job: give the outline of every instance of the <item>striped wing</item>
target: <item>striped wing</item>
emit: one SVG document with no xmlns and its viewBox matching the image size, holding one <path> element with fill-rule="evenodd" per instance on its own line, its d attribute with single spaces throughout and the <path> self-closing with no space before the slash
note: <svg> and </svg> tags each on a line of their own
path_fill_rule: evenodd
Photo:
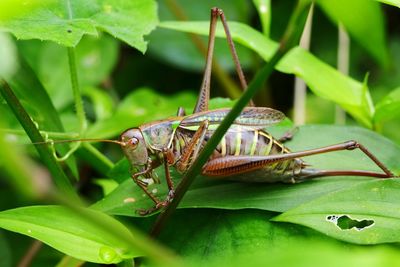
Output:
<svg viewBox="0 0 400 267">
<path fill-rule="evenodd" d="M 235 120 L 233 124 L 235 126 L 248 127 L 252 129 L 261 129 L 266 127 L 277 123 L 283 120 L 285 116 L 282 112 L 270 108 L 262 107 L 246 107 L 241 113 Z M 199 126 L 202 121 L 208 120 L 210 125 L 209 129 L 211 130 L 221 122 L 231 110 L 230 108 L 226 108 L 222 109 L 219 109 L 196 113 L 188 116 L 184 118 L 181 122 L 179 126 L 180 127 L 188 129 Z"/>
</svg>

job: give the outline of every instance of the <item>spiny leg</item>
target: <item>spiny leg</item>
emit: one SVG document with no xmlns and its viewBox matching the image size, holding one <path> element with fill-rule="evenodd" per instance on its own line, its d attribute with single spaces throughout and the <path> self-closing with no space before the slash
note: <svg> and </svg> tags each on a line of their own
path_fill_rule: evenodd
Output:
<svg viewBox="0 0 400 267">
<path fill-rule="evenodd" d="M 172 179 L 170 173 L 169 167 L 173 162 L 173 155 L 171 155 L 171 150 L 164 149 L 163 153 L 163 157 L 165 176 L 168 188 L 168 194 L 165 200 L 161 201 L 148 191 L 146 187 L 139 184 L 140 180 L 136 179 L 135 181 L 151 199 L 155 202 L 155 206 L 149 209 L 144 209 L 139 211 L 141 215 L 147 215 L 153 213 L 161 208 L 165 207 L 173 200 L 174 196 L 174 187 Z M 192 160 L 196 158 L 198 154 L 205 136 L 208 126 L 208 121 L 206 120 L 201 123 L 201 124 L 188 145 L 187 145 L 185 150 L 180 160 L 177 164 L 177 169 L 183 171 L 189 167 Z M 137 174 L 137 176 L 144 174 L 146 171 Z"/>
<path fill-rule="evenodd" d="M 150 159 L 145 170 L 132 174 L 131 177 L 133 180 L 143 191 L 155 204 L 156 205 L 152 208 L 148 209 L 138 209 L 137 212 L 141 215 L 143 216 L 151 213 L 161 208 L 162 207 L 166 206 L 165 201 L 162 201 L 158 198 L 152 193 L 148 190 L 148 184 L 145 182 L 139 179 L 140 176 L 148 177 L 154 168 L 153 162 Z"/>
<path fill-rule="evenodd" d="M 146 170 L 132 174 L 131 177 L 135 183 L 139 186 L 148 197 L 157 205 L 162 202 L 159 199 L 150 192 L 148 191 L 147 184 L 139 179 L 139 176 L 143 175 L 149 172 L 150 169 L 146 169 Z M 139 214 L 144 215 L 148 214 L 147 211 L 143 210 L 139 210 Z"/>
<path fill-rule="evenodd" d="M 201 112 L 208 110 L 208 104 L 210 96 L 210 85 L 212 64 L 214 48 L 215 40 L 215 35 L 216 25 L 218 17 L 220 17 L 223 25 L 233 60 L 234 61 L 241 85 L 243 90 L 247 90 L 247 84 L 242 70 L 240 64 L 237 54 L 226 20 L 225 16 L 222 10 L 218 8 L 211 8 L 211 18 L 209 34 L 208 47 L 207 52 L 206 63 L 202 82 L 198 99 L 195 107 L 193 113 Z M 249 105 L 254 106 L 252 100 Z"/>
<path fill-rule="evenodd" d="M 346 150 L 353 150 L 358 148 L 372 160 L 384 173 L 380 173 L 376 172 L 359 170 L 312 170 L 308 171 L 303 169 L 303 173 L 295 177 L 301 179 L 322 176 L 352 175 L 355 176 L 367 176 L 379 178 L 387 178 L 394 177 L 394 174 L 368 150 L 362 145 L 355 141 L 349 141 L 339 144 L 303 151 L 276 155 L 260 156 L 230 156 L 213 159 L 204 166 L 202 173 L 209 176 L 224 176 L 244 173 L 255 170 L 261 169 L 270 164 L 276 163 L 292 159 L 318 154 L 321 154 L 335 151 Z"/>
<path fill-rule="evenodd" d="M 142 175 L 145 176 L 153 170 L 153 167 L 151 167 L 151 163 L 144 171 L 133 174 L 132 178 L 136 183 L 146 194 L 150 199 L 152 199 L 155 204 L 155 206 L 149 209 L 139 209 L 138 211 L 140 215 L 144 216 L 152 213 L 162 208 L 167 206 L 172 200 L 174 196 L 174 187 L 172 179 L 170 174 L 169 165 L 172 161 L 171 155 L 169 150 L 163 150 L 163 162 L 165 173 L 165 178 L 167 183 L 168 189 L 168 193 L 166 199 L 162 201 L 156 197 L 153 193 L 149 192 L 147 187 L 147 183 L 146 183 L 137 178 Z"/>
<path fill-rule="evenodd" d="M 190 166 L 193 160 L 196 159 L 198 154 L 200 150 L 206 134 L 209 124 L 208 120 L 206 120 L 201 123 L 199 127 L 196 131 L 194 135 L 186 146 L 182 155 L 176 166 L 179 171 L 183 172 L 187 170 Z"/>
<path fill-rule="evenodd" d="M 169 190 L 168 193 L 166 200 L 169 203 L 174 197 L 174 192 L 175 194 L 174 187 L 174 186 L 170 173 L 169 165 L 173 163 L 173 156 L 171 150 L 169 150 L 165 149 L 163 152 L 164 163 L 164 167 L 165 177 L 167 183 L 168 189 Z"/>
<path fill-rule="evenodd" d="M 217 12 L 220 17 L 221 21 L 223 25 L 227 40 L 229 48 L 230 48 L 231 55 L 235 65 L 236 71 L 238 75 L 241 85 L 242 89 L 245 90 L 247 89 L 247 83 L 242 69 L 240 63 L 235 47 L 233 40 L 231 36 L 229 28 L 227 23 L 226 18 L 222 9 L 216 8 L 214 8 L 215 12 Z M 252 100 L 251 100 L 249 104 L 249 106 L 254 106 L 254 104 Z"/>
</svg>

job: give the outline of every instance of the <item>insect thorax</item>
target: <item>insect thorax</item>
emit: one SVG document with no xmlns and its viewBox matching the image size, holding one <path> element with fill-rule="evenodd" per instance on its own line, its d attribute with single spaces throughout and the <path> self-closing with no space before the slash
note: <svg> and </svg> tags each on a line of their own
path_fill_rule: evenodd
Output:
<svg viewBox="0 0 400 267">
<path fill-rule="evenodd" d="M 142 131 L 150 152 L 155 153 L 162 151 L 170 147 L 177 123 L 175 120 L 166 120 L 162 121 L 156 122 L 144 125 L 140 127 Z"/>
</svg>

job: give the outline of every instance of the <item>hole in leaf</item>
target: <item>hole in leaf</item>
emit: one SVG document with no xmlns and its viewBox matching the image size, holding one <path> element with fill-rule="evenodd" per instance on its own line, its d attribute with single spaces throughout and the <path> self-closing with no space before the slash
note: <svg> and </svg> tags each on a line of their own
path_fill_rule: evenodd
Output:
<svg viewBox="0 0 400 267">
<path fill-rule="evenodd" d="M 70 29 L 67 30 L 68 33 L 72 33 L 72 30 Z"/>
<path fill-rule="evenodd" d="M 354 228 L 359 231 L 371 226 L 374 224 L 374 220 L 370 220 L 366 219 L 361 220 L 353 219 L 346 215 L 340 215 L 342 216 L 334 215 L 330 215 L 326 217 L 326 220 L 336 224 L 340 229 L 344 230 L 348 230 Z"/>
</svg>

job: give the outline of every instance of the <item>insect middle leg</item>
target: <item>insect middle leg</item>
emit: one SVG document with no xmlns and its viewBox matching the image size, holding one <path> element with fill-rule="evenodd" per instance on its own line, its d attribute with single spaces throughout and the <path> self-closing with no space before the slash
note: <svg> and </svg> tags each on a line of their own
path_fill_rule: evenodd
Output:
<svg viewBox="0 0 400 267">
<path fill-rule="evenodd" d="M 202 146 L 209 124 L 208 120 L 206 120 L 202 122 L 189 143 L 187 144 L 185 149 L 179 161 L 178 161 L 176 166 L 179 171 L 183 172 L 187 170 L 191 165 L 192 162 L 196 159 L 199 152 Z"/>
</svg>

